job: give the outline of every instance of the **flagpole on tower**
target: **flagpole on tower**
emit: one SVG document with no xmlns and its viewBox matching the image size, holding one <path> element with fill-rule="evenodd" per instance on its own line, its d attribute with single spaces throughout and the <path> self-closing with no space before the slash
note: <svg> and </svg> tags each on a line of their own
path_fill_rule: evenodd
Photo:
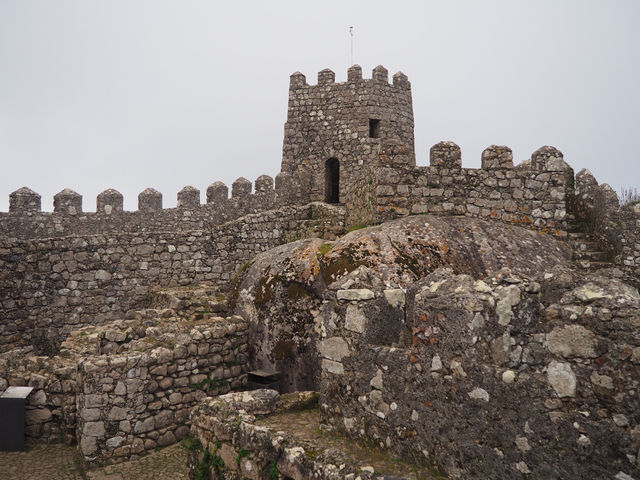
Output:
<svg viewBox="0 0 640 480">
<path fill-rule="evenodd" d="M 354 65 L 353 56 L 353 26 L 350 26 L 349 28 L 350 40 L 350 66 Z"/>
</svg>

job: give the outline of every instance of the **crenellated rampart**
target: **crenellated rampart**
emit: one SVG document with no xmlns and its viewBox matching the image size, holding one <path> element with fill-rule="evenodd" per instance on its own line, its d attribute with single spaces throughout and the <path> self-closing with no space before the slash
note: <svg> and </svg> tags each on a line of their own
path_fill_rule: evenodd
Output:
<svg viewBox="0 0 640 480">
<path fill-rule="evenodd" d="M 162 208 L 162 194 L 153 188 L 148 188 L 138 194 L 138 211 L 124 211 L 123 206 L 123 195 L 115 189 L 107 189 L 96 197 L 96 212 L 84 212 L 83 207 L 83 196 L 67 188 L 54 196 L 52 212 L 41 212 L 41 196 L 25 186 L 10 195 L 9 213 L 0 212 L 0 234 L 5 238 L 22 238 L 27 239 L 137 231 L 196 230 L 205 230 L 247 215 L 271 210 L 291 204 L 289 185 L 283 185 L 276 179 L 275 189 L 273 178 L 264 174 L 255 180 L 253 191 L 251 182 L 242 177 L 233 182 L 230 197 L 228 188 L 223 182 L 215 182 L 208 187 L 206 193 L 206 203 L 200 204 L 200 191 L 192 186 L 184 187 L 177 195 L 177 208 Z"/>
<path fill-rule="evenodd" d="M 375 199 L 379 217 L 390 218 L 400 215 L 427 213 L 445 215 L 461 215 L 499 220 L 543 231 L 562 237 L 566 237 L 567 193 L 573 189 L 573 169 L 564 161 L 562 153 L 553 147 L 542 147 L 532 154 L 531 159 L 514 168 L 512 150 L 504 146 L 490 146 L 482 152 L 482 165 L 480 169 L 462 167 L 460 148 L 454 142 L 440 142 L 432 147 L 430 153 L 430 166 L 409 167 L 395 164 L 393 150 L 381 153 L 383 166 L 374 171 L 370 183 L 375 184 Z"/>
</svg>

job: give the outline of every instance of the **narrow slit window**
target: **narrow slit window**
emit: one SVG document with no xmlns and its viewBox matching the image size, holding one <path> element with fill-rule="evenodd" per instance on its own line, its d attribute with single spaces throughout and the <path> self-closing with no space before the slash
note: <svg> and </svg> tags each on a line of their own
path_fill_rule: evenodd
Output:
<svg viewBox="0 0 640 480">
<path fill-rule="evenodd" d="M 379 138 L 380 134 L 380 120 L 378 119 L 370 119 L 369 122 L 369 137 L 372 138 Z"/>
</svg>

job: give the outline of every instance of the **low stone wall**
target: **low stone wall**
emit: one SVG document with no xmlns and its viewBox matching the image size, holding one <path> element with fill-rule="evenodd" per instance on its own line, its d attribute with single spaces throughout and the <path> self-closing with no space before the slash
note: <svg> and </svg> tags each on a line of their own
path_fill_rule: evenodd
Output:
<svg viewBox="0 0 640 480">
<path fill-rule="evenodd" d="M 151 287 L 183 285 L 206 282 L 223 289 L 227 288 L 236 271 L 255 255 L 270 248 L 309 234 L 333 236 L 344 228 L 344 209 L 319 204 L 302 207 L 289 207 L 254 215 L 220 225 L 207 231 L 136 231 L 111 235 L 97 235 L 28 240 L 2 240 L 0 244 L 0 352 L 26 345 L 35 345 L 38 353 L 54 354 L 60 342 L 74 330 L 86 325 L 100 325 L 124 316 L 147 304 Z"/>
<path fill-rule="evenodd" d="M 300 417 L 310 413 L 317 401 L 317 394 L 313 392 L 298 392 L 280 395 L 276 391 L 263 389 L 247 392 L 233 393 L 206 400 L 192 410 L 191 438 L 184 444 L 189 450 L 190 478 L 223 478 L 231 480 L 254 480 L 283 478 L 293 480 L 317 479 L 322 480 L 351 479 L 370 480 L 383 478 L 400 480 L 414 478 L 423 478 L 425 471 L 416 472 L 416 464 L 408 466 L 402 465 L 400 459 L 390 459 L 391 466 L 380 461 L 384 454 L 376 449 L 367 449 L 370 453 L 351 447 L 330 429 L 323 430 L 317 424 L 314 431 L 304 431 L 292 432 L 294 425 L 282 425 L 288 421 L 300 422 Z M 392 470 L 395 474 L 380 473 L 373 465 L 380 466 L 383 470 Z"/>
<path fill-rule="evenodd" d="M 639 292 L 618 280 L 622 272 L 603 273 L 586 281 L 560 270 L 533 281 L 506 274 L 483 281 L 438 270 L 418 283 L 404 295 L 398 290 L 353 289 L 337 291 L 338 304 L 320 347 L 323 369 L 321 407 L 325 421 L 357 439 L 379 443 L 404 457 L 432 461 L 451 478 L 477 479 L 562 478 L 635 478 L 639 477 L 640 405 L 637 393 L 640 375 Z"/>
<path fill-rule="evenodd" d="M 34 390 L 28 398 L 26 417 L 26 435 L 29 442 L 78 442 L 86 465 L 97 465 L 116 462 L 159 446 L 169 445 L 184 437 L 189 432 L 189 411 L 201 399 L 245 387 L 248 367 L 248 325 L 241 317 L 235 316 L 226 319 L 199 312 L 187 319 L 170 309 L 140 311 L 136 320 L 122 320 L 103 326 L 86 327 L 74 332 L 62 345 L 60 354 L 51 358 L 31 356 L 31 349 L 18 349 L 0 355 L 0 394 L 9 386 L 33 386 Z"/>
<path fill-rule="evenodd" d="M 31 349 L 18 349 L 11 352 L 0 354 L 0 395 L 4 392 L 8 386 L 28 386 L 35 387 L 27 399 L 25 417 L 25 435 L 27 443 L 73 443 L 76 421 L 76 394 L 77 388 L 76 363 L 73 358 L 63 356 L 51 358 L 33 355 Z"/>
<path fill-rule="evenodd" d="M 187 324 L 182 329 L 186 333 L 154 338 L 152 342 L 139 341 L 135 350 L 123 354 L 89 358 L 83 361 L 79 371 L 79 383 L 83 386 L 77 397 L 78 413 L 77 435 L 84 460 L 89 465 L 109 463 L 161 446 L 169 445 L 186 436 L 189 430 L 189 411 L 196 403 L 209 395 L 215 395 L 243 387 L 246 383 L 247 324 L 238 316 L 227 319 L 211 319 L 208 325 L 196 325 L 190 331 Z M 140 351 L 145 343 L 149 346 L 147 351 Z M 164 346 L 155 346 L 156 342 Z"/>
</svg>

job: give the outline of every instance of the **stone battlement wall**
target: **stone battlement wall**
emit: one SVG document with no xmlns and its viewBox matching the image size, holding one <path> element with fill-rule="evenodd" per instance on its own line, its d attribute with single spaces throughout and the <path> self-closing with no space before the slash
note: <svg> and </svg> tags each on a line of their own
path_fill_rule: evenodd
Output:
<svg viewBox="0 0 640 480">
<path fill-rule="evenodd" d="M 389 218 L 400 215 L 427 213 L 445 215 L 462 215 L 499 220 L 545 231 L 560 236 L 566 236 L 567 194 L 573 187 L 573 170 L 564 162 L 562 153 L 552 147 L 543 147 L 533 153 L 531 159 L 514 168 L 512 150 L 503 146 L 491 146 L 482 153 L 482 165 L 480 169 L 462 168 L 460 148 L 453 142 L 442 142 L 433 146 L 430 153 L 431 166 L 425 167 L 407 167 L 395 164 L 395 154 L 393 150 L 383 152 L 383 166 L 373 172 L 370 183 L 375 186 L 375 199 L 370 203 L 375 203 L 378 217 Z"/>
<path fill-rule="evenodd" d="M 290 196 L 290 185 L 276 177 L 275 188 L 273 178 L 262 174 L 254 183 L 253 194 L 251 182 L 241 177 L 233 183 L 230 199 L 227 185 L 217 181 L 206 188 L 207 204 L 200 204 L 200 191 L 193 187 L 185 187 L 177 195 L 177 208 L 162 209 L 162 194 L 154 189 L 147 189 L 138 195 L 138 211 L 123 211 L 123 195 L 113 189 L 106 190 L 96 197 L 96 212 L 83 212 L 83 197 L 69 188 L 64 190 L 54 196 L 54 212 L 41 212 L 41 195 L 25 187 L 11 193 L 9 212 L 0 212 L 0 234 L 5 238 L 24 238 L 28 239 L 118 232 L 203 230 L 228 222 L 249 214 L 259 213 L 292 204 Z"/>
<path fill-rule="evenodd" d="M 341 207 L 319 204 L 312 204 L 302 207 L 288 207 L 251 215 L 204 230 L 166 231 L 144 231 L 27 240 L 21 239 L 7 239 L 0 246 L 0 304 L 0 352 L 25 345 L 36 345 L 40 352 L 54 352 L 58 343 L 68 336 L 71 330 L 88 325 L 99 325 L 124 316 L 145 305 L 152 287 L 208 283 L 224 291 L 237 270 L 258 253 L 306 235 L 333 235 L 344 228 L 344 211 Z"/>
</svg>

